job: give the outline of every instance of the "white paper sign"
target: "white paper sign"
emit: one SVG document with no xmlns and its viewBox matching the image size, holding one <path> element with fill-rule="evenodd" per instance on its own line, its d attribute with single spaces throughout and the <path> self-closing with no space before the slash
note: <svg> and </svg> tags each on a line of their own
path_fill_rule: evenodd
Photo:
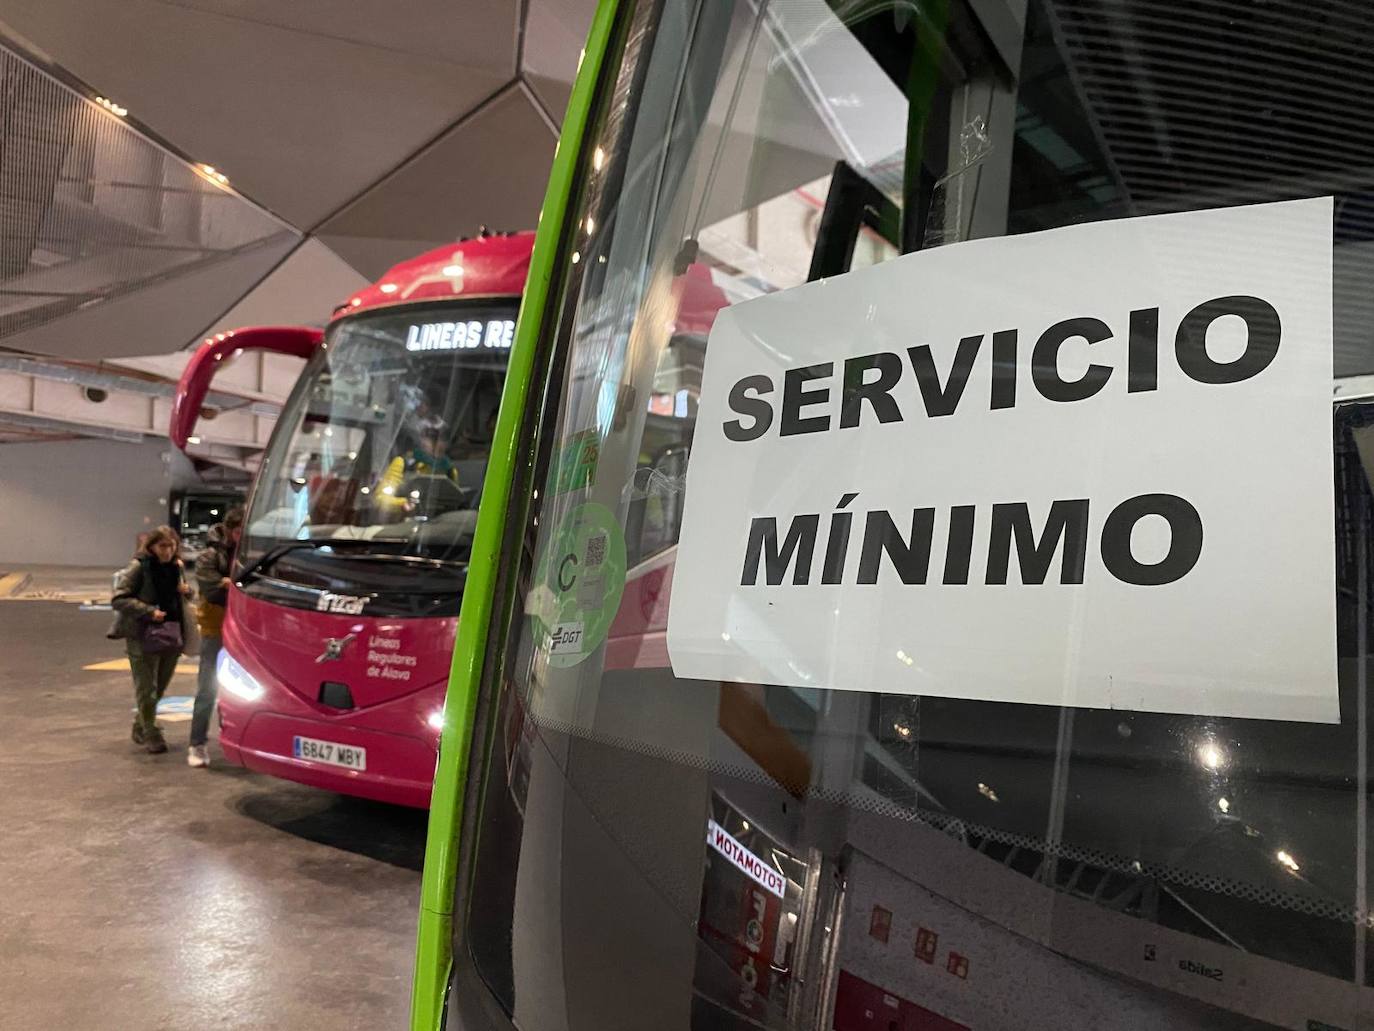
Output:
<svg viewBox="0 0 1374 1031">
<path fill-rule="evenodd" d="M 742 303 L 720 313 L 710 334 L 671 600 L 667 644 L 678 677 L 1060 705 L 1322 722 L 1337 722 L 1332 444 L 1332 202 L 1324 198 L 1103 222 L 918 252 L 866 269 Z"/>
</svg>

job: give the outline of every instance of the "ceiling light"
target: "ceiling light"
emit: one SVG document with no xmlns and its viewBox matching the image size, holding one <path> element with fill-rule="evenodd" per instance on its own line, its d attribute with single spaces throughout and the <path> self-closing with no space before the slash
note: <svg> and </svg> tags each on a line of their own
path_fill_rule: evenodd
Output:
<svg viewBox="0 0 1374 1031">
<path fill-rule="evenodd" d="M 1291 873 L 1296 874 L 1300 871 L 1300 867 L 1293 856 L 1286 851 L 1281 849 L 1276 854 L 1276 860 Z"/>
<path fill-rule="evenodd" d="M 217 170 L 212 166 L 201 163 L 197 167 L 203 176 L 220 186 L 225 186 L 229 183 L 227 176 Z"/>
<path fill-rule="evenodd" d="M 198 445 L 201 443 L 201 438 L 198 436 L 189 436 L 187 439 L 189 444 Z"/>
<path fill-rule="evenodd" d="M 95 102 L 118 117 L 125 117 L 128 113 L 128 109 L 102 96 L 96 96 Z"/>
</svg>

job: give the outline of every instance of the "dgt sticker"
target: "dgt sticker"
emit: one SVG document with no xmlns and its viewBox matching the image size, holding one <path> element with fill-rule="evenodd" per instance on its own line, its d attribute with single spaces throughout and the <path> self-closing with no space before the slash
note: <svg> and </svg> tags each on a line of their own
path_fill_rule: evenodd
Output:
<svg viewBox="0 0 1374 1031">
<path fill-rule="evenodd" d="M 759 297 L 721 311 L 709 336 L 671 600 L 667 645 L 679 677 L 1059 705 L 1322 722 L 1337 721 L 1332 433 L 1332 201 L 1322 198 L 1101 222 L 921 251 L 848 274 Z"/>
<path fill-rule="evenodd" d="M 552 667 L 575 666 L 602 644 L 618 610 L 625 582 L 626 556 L 623 533 L 613 513 L 603 505 L 588 502 L 569 509 L 559 522 L 556 530 L 545 543 L 532 594 L 532 610 Z"/>
</svg>

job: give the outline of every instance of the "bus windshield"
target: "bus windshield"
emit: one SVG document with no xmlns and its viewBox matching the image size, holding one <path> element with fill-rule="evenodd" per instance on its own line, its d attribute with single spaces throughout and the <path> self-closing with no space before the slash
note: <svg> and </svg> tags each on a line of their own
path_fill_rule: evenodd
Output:
<svg viewBox="0 0 1374 1031">
<path fill-rule="evenodd" d="M 361 315 L 337 321 L 302 375 L 266 453 L 248 518 L 239 574 L 250 580 L 261 574 L 294 584 L 358 594 L 383 588 L 400 574 L 409 590 L 415 591 L 414 565 L 441 573 L 419 582 L 447 594 L 462 586 L 511 341 L 516 301 L 505 304 L 415 307 Z"/>
<path fill-rule="evenodd" d="M 478 710 L 498 722 L 472 763 L 454 929 L 454 1006 L 479 983 L 524 1031 L 579 1028 L 1357 1027 L 1374 1008 L 1367 827 L 1374 450 L 1371 194 L 1357 110 L 1374 94 L 1374 74 L 1347 41 L 1340 4 L 1092 4 L 1052 1 L 626 3 L 592 116 L 541 342 L 553 356 L 534 383 L 512 507 L 524 537 L 497 585 Z M 1107 543 L 1075 567 L 1046 516 L 1098 491 L 1165 491 L 1174 471 L 1210 498 L 1205 554 L 1239 557 L 1166 591 L 1145 577 L 1109 583 Z M 1184 314 L 1255 292 L 1263 277 L 1317 306 L 1309 328 L 1285 322 L 1285 353 L 1306 370 L 1245 411 L 1222 409 L 1180 370 L 1190 345 Z M 1289 707 L 1299 681 L 1273 669 L 1302 647 L 1321 658 L 1319 706 Z M 1122 421 L 1193 386 L 1194 445 L 1172 437 L 1185 406 L 1162 402 L 1127 440 Z M 1210 228 L 1175 246 L 1150 233 L 1253 223 L 1278 214 L 1295 220 L 1252 237 Z M 1160 369 L 1127 381 L 1127 347 L 1159 332 Z M 687 291 L 704 276 L 720 294 L 717 309 L 685 318 Z M 1149 603 L 1137 618 L 1105 618 L 1091 598 Z M 1174 548 L 1149 542 L 1143 521 L 1136 555 L 1161 564 Z M 1283 533 L 1278 519 L 1313 500 L 1303 533 Z M 1044 352 L 1078 332 L 1048 384 Z M 1069 293 L 1100 271 L 1114 285 L 1091 298 Z M 1301 454 L 1288 477 L 1256 461 Z M 1205 294 L 1192 270 L 1234 276 Z M 997 569 L 994 540 L 1028 562 Z M 1041 302 L 1045 271 L 1068 301 Z M 1219 323 L 1211 360 L 1234 357 Z M 1035 529 L 1009 521 L 1033 497 Z M 1303 384 L 1301 418 L 1283 405 Z"/>
</svg>

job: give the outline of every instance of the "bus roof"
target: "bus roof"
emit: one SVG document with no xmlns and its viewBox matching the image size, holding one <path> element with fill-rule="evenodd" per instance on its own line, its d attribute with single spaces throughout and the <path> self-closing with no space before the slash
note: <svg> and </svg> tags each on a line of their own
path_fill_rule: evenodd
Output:
<svg viewBox="0 0 1374 1031">
<path fill-rule="evenodd" d="M 335 319 L 373 308 L 436 300 L 451 300 L 468 297 L 519 297 L 523 291 L 535 234 L 529 231 L 488 234 L 484 231 L 476 237 L 444 245 L 394 266 L 376 282 L 358 291 L 333 312 Z"/>
</svg>

